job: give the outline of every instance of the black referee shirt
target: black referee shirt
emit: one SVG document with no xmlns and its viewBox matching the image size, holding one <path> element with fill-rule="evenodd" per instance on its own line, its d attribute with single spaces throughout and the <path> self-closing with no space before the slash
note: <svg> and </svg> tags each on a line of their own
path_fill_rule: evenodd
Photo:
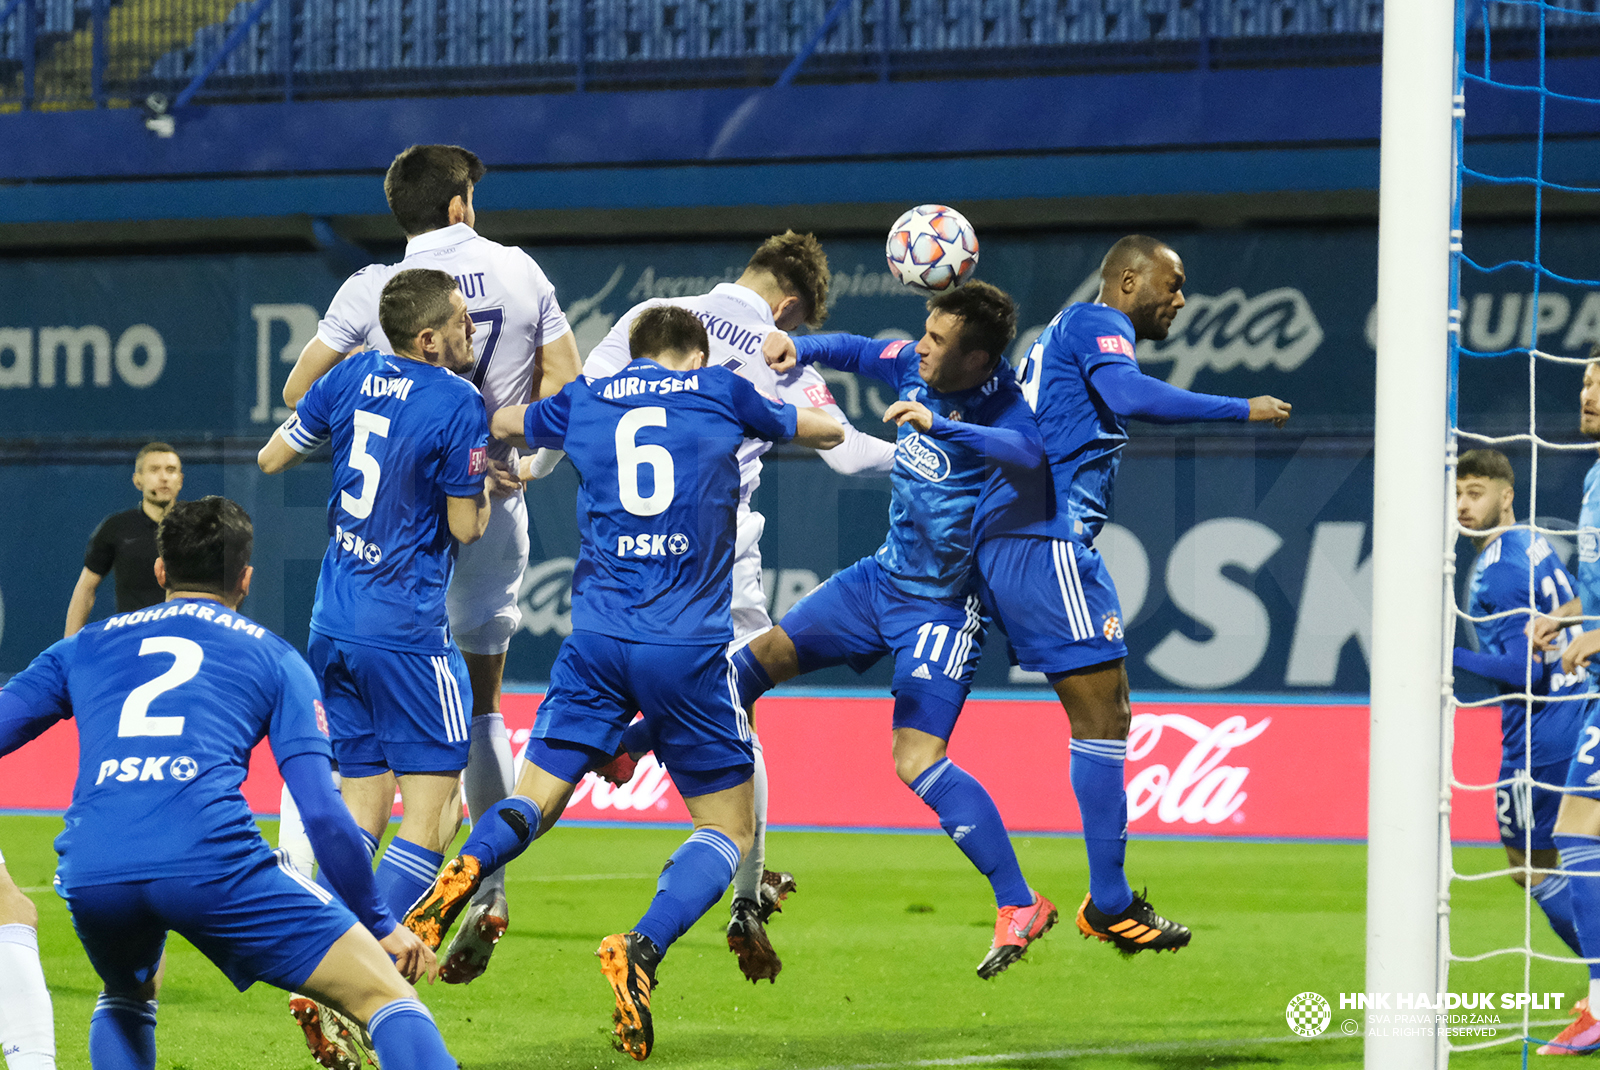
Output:
<svg viewBox="0 0 1600 1070">
<path fill-rule="evenodd" d="M 123 614 L 165 601 L 165 592 L 156 580 L 153 567 L 158 555 L 156 540 L 158 524 L 140 507 L 107 516 L 92 534 L 85 552 L 84 567 L 102 576 L 115 570 L 116 611 Z"/>
</svg>

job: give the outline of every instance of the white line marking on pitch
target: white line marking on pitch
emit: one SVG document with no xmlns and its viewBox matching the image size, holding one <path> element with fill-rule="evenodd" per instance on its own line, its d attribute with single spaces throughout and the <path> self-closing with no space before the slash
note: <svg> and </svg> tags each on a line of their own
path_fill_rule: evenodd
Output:
<svg viewBox="0 0 1600 1070">
<path fill-rule="evenodd" d="M 614 873 L 610 874 L 562 875 L 545 875 L 514 878 L 521 880 L 535 882 L 557 882 L 580 881 L 652 879 L 660 875 L 656 873 Z"/>
<path fill-rule="evenodd" d="M 887 1063 L 849 1064 L 820 1068 L 816 1070 L 893 1070 L 900 1067 L 972 1066 L 1020 1060 L 1054 1059 L 1149 1053 L 1182 1050 L 1195 1047 L 1262 1045 L 1285 1043 L 1313 1043 L 1317 1042 L 1292 1035 L 1284 1037 L 1227 1039 L 1223 1038 L 1137 1044 L 1114 1047 L 1083 1048 L 956 1057 Z M 1322 1039 L 1357 1039 L 1336 1035 Z"/>
</svg>

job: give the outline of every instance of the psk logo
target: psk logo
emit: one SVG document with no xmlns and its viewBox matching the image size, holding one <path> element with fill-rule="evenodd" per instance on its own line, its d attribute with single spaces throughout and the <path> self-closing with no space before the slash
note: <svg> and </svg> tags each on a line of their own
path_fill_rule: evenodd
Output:
<svg viewBox="0 0 1600 1070">
<path fill-rule="evenodd" d="M 180 756 L 172 761 L 169 770 L 174 780 L 181 781 L 187 781 L 192 779 L 197 775 L 199 768 L 195 760 L 187 756 Z"/>
<path fill-rule="evenodd" d="M 1327 1028 L 1331 1020 L 1331 1006 L 1323 996 L 1315 992 L 1306 991 L 1298 994 L 1289 1001 L 1286 1010 L 1286 1021 L 1292 1031 L 1300 1036 L 1309 1038 L 1321 1035 Z"/>
<path fill-rule="evenodd" d="M 667 546 L 670 552 L 675 555 L 682 555 L 687 552 L 689 545 L 689 541 L 686 536 L 681 533 L 674 533 L 668 538 Z"/>
<path fill-rule="evenodd" d="M 1106 641 L 1120 640 L 1125 636 L 1118 614 L 1112 613 L 1106 615 L 1103 623 L 1102 632 Z"/>
<path fill-rule="evenodd" d="M 911 430 L 898 440 L 897 459 L 905 464 L 913 473 L 931 482 L 942 482 L 950 475 L 951 463 L 948 457 L 934 441 Z"/>
</svg>

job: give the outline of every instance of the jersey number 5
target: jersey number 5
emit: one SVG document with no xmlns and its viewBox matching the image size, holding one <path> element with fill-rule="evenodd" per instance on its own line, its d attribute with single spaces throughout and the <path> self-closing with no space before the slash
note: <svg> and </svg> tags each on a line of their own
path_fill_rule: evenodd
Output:
<svg viewBox="0 0 1600 1070">
<path fill-rule="evenodd" d="M 615 431 L 619 500 L 629 514 L 645 517 L 655 516 L 666 510 L 672 501 L 675 490 L 673 457 L 662 445 L 636 442 L 636 435 L 642 427 L 667 427 L 665 408 L 657 406 L 629 409 L 620 419 Z M 648 497 L 641 495 L 639 487 L 639 469 L 645 465 L 652 470 L 654 489 Z"/>
<path fill-rule="evenodd" d="M 174 662 L 165 672 L 132 690 L 122 705 L 118 728 L 118 737 L 141 736 L 177 736 L 182 734 L 185 721 L 184 716 L 150 716 L 147 710 L 154 699 L 190 680 L 197 674 L 203 660 L 203 648 L 197 643 L 184 637 L 160 636 L 143 639 L 138 655 L 165 654 L 173 656 Z"/>
<path fill-rule="evenodd" d="M 341 505 L 346 512 L 359 519 L 366 519 L 371 513 L 381 478 L 381 466 L 377 457 L 367 451 L 370 436 L 387 437 L 390 427 L 390 418 L 358 409 L 352 413 L 354 432 L 348 465 L 362 474 L 363 479 L 360 497 L 353 496 L 347 491 L 341 492 Z"/>
</svg>

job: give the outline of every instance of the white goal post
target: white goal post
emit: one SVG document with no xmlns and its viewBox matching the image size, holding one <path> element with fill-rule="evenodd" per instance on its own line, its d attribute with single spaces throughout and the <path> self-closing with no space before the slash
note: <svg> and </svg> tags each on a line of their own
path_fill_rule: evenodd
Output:
<svg viewBox="0 0 1600 1070">
<path fill-rule="evenodd" d="M 1444 629 L 1453 601 L 1445 592 L 1444 558 L 1453 533 L 1447 484 L 1448 396 L 1452 289 L 1450 259 L 1453 200 L 1456 187 L 1454 122 L 1456 14 L 1454 0 L 1405 0 L 1384 5 L 1376 378 L 1371 696 L 1365 985 L 1368 992 L 1433 993 L 1445 989 L 1439 876 L 1442 853 L 1448 851 L 1448 797 L 1441 790 L 1444 706 L 1451 696 L 1443 657 L 1453 633 Z M 1368 1070 L 1427 1070 L 1448 1060 L 1447 1046 L 1431 1036 L 1367 1037 L 1364 1062 Z"/>
</svg>

